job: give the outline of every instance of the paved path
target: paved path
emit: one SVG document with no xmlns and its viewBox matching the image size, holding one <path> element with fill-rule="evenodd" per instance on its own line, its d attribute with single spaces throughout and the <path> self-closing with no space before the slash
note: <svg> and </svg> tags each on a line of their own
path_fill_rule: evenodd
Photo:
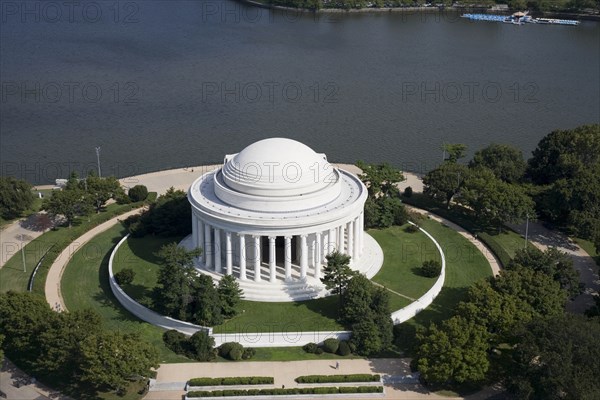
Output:
<svg viewBox="0 0 600 400">
<path fill-rule="evenodd" d="M 530 222 L 528 236 L 530 242 L 543 251 L 550 247 L 554 247 L 566 253 L 572 258 L 575 269 L 579 271 L 580 275 L 580 282 L 585 283 L 585 289 L 583 293 L 567 304 L 567 310 L 573 312 L 582 313 L 595 304 L 593 295 L 600 293 L 600 280 L 598 274 L 598 267 L 593 258 L 588 255 L 578 244 L 560 232 L 552 231 L 544 227 L 541 223 L 535 222 Z M 525 224 L 518 225 L 510 225 L 510 227 L 519 233 L 524 236 L 526 228 Z"/>
<path fill-rule="evenodd" d="M 63 250 L 50 267 L 47 275 L 45 287 L 45 296 L 47 301 L 53 309 L 62 311 L 67 310 L 61 292 L 61 279 L 65 268 L 73 256 L 80 248 L 97 235 L 107 230 L 123 220 L 140 212 L 142 208 L 139 208 L 120 215 L 93 228 L 78 238 Z"/>
<path fill-rule="evenodd" d="M 3 226 L 0 232 L 0 268 L 2 268 L 9 259 L 20 251 L 21 245 L 26 246 L 29 242 L 38 237 L 46 231 L 42 230 L 37 230 L 30 228 L 28 228 L 26 223 L 28 219 L 24 218 Z M 39 255 L 41 257 L 43 253 Z"/>
<path fill-rule="evenodd" d="M 47 399 L 62 400 L 72 400 L 68 397 L 63 395 L 58 392 L 48 388 L 38 382 L 32 382 L 32 378 L 27 375 L 8 360 L 4 360 L 0 373 L 0 390 L 5 394 L 7 399 L 18 400 L 43 400 Z"/>
</svg>

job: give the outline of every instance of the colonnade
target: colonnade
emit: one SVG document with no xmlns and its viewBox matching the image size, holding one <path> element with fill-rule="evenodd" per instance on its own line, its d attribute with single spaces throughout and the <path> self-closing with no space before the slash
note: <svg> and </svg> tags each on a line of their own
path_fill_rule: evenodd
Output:
<svg viewBox="0 0 600 400">
<path fill-rule="evenodd" d="M 277 264 L 283 264 L 277 258 L 276 243 L 279 235 L 266 235 L 243 234 L 221 229 L 192 215 L 192 231 L 194 245 L 203 249 L 200 259 L 205 269 L 228 275 L 233 274 L 234 263 L 238 268 L 240 280 L 248 280 L 249 270 L 255 282 L 262 281 L 261 268 L 264 262 L 268 267 L 268 281 L 277 282 Z M 326 255 L 336 250 L 351 256 L 351 262 L 360 258 L 364 245 L 364 216 L 361 211 L 360 215 L 324 230 L 319 230 L 313 233 L 293 235 L 282 235 L 284 243 L 283 265 L 284 273 L 283 278 L 287 281 L 292 280 L 293 265 L 299 266 L 299 279 L 304 279 L 310 275 L 317 279 L 321 278 L 323 265 L 326 265 Z M 263 247 L 268 245 L 268 259 L 262 260 Z M 294 240 L 296 244 L 296 260 L 292 260 L 292 247 Z"/>
</svg>

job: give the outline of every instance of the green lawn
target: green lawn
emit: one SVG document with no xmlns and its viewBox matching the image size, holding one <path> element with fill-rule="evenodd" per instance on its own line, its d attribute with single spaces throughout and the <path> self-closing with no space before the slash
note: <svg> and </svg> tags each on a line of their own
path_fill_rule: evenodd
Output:
<svg viewBox="0 0 600 400">
<path fill-rule="evenodd" d="M 493 235 L 490 235 L 508 254 L 511 258 L 515 255 L 516 251 L 525 248 L 525 239 L 519 234 L 507 228 L 501 233 L 497 233 Z"/>
<path fill-rule="evenodd" d="M 581 248 L 592 257 L 593 257 L 597 265 L 600 266 L 600 254 L 596 252 L 595 246 L 591 241 L 579 238 L 574 239 Z"/>
<path fill-rule="evenodd" d="M 71 227 L 61 227 L 46 232 L 26 245 L 24 249 L 26 264 L 25 273 L 23 268 L 22 257 L 20 253 L 20 243 L 15 243 L 13 255 L 0 270 L 0 292 L 5 292 L 9 290 L 20 291 L 26 291 L 29 280 L 36 264 L 49 248 L 55 245 L 48 254 L 36 275 L 34 283 L 33 291 L 43 294 L 47 272 L 48 268 L 62 250 L 80 236 L 90 229 L 104 222 L 113 217 L 140 206 L 141 203 L 123 205 L 111 204 L 98 214 L 94 213 L 87 217 L 77 218 Z"/>
<path fill-rule="evenodd" d="M 423 232 L 409 233 L 405 231 L 407 225 L 400 227 L 395 226 L 382 230 L 370 230 L 369 234 L 373 236 L 384 250 L 384 263 L 382 268 L 372 280 L 388 288 L 413 299 L 417 299 L 428 291 L 438 278 L 429 278 L 419 275 L 419 269 L 423 262 L 432 259 L 440 261 L 439 253 L 433 243 Z M 411 301 L 406 300 L 407 305 Z"/>
<path fill-rule="evenodd" d="M 136 318 L 123 308 L 113 296 L 108 283 L 108 261 L 112 248 L 125 234 L 125 228 L 120 224 L 98 235 L 79 250 L 73 257 L 65 269 L 61 285 L 61 290 L 66 305 L 69 310 L 92 309 L 102 316 L 105 326 L 109 329 L 124 332 L 138 332 L 143 339 L 154 344 L 159 351 L 161 362 L 182 362 L 190 360 L 182 356 L 178 356 L 166 348 L 162 341 L 162 329 L 146 323 Z"/>
</svg>

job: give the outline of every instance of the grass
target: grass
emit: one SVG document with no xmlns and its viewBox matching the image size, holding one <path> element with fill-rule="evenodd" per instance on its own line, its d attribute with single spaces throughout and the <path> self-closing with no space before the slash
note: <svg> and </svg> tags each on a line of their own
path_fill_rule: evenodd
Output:
<svg viewBox="0 0 600 400">
<path fill-rule="evenodd" d="M 26 267 L 24 272 L 19 243 L 15 243 L 12 257 L 8 261 L 0 270 L 0 292 L 5 292 L 10 290 L 19 291 L 26 291 L 30 277 L 37 263 L 47 250 L 51 248 L 36 275 L 33 288 L 34 292 L 44 294 L 45 281 L 49 267 L 60 253 L 76 239 L 89 230 L 98 225 L 118 215 L 139 207 L 144 203 L 120 204 L 109 204 L 102 212 L 92 214 L 86 217 L 80 217 L 75 220 L 72 227 L 60 227 L 46 232 L 26 245 L 23 250 L 25 254 Z"/>
<path fill-rule="evenodd" d="M 146 323 L 136 318 L 123 308 L 113 296 L 108 283 L 108 258 L 113 247 L 125 234 L 125 228 L 120 224 L 98 235 L 76 252 L 64 271 L 61 288 L 66 307 L 70 311 L 86 309 L 91 309 L 95 311 L 101 316 L 106 328 L 110 330 L 124 332 L 137 332 L 143 340 L 150 342 L 158 349 L 161 362 L 184 362 L 190 360 L 182 356 L 178 356 L 166 348 L 162 341 L 162 329 Z"/>
<path fill-rule="evenodd" d="M 5 219 L 0 216 L 0 227 L 7 225 L 19 219 L 29 217 L 29 216 L 38 212 L 41 210 L 43 199 L 38 198 L 38 192 L 41 192 L 43 195 L 45 197 L 51 194 L 52 189 L 44 189 L 40 190 L 32 190 L 34 194 L 34 200 L 30 208 L 21 213 L 22 214 L 18 217 L 10 219 Z"/>
<path fill-rule="evenodd" d="M 579 246 L 589 255 L 593 258 L 598 266 L 600 266 L 600 253 L 597 252 L 595 246 L 591 241 L 579 238 L 574 238 L 574 239 Z"/>
</svg>

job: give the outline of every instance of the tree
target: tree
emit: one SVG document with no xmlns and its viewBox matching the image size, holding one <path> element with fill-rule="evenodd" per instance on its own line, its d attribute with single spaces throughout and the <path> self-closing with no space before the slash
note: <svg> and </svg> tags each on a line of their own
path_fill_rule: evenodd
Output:
<svg viewBox="0 0 600 400">
<path fill-rule="evenodd" d="M 341 319 L 350 325 L 358 322 L 366 316 L 370 316 L 371 312 L 371 308 L 373 289 L 371 281 L 361 274 L 356 274 L 349 282 L 346 289 L 345 300 L 340 313 Z"/>
<path fill-rule="evenodd" d="M 191 231 L 191 210 L 186 193 L 180 190 L 176 190 L 171 187 L 166 193 L 159 197 L 155 203 L 151 204 L 150 208 L 138 217 L 130 217 L 127 222 L 130 233 L 136 237 L 140 237 L 150 233 L 168 237 L 169 236 L 188 235 Z"/>
<path fill-rule="evenodd" d="M 98 177 L 95 173 L 91 173 L 85 180 L 84 185 L 84 191 L 88 194 L 90 201 L 94 206 L 98 214 L 109 199 L 113 198 L 114 199 L 123 195 L 123 190 L 118 180 L 114 177 Z"/>
<path fill-rule="evenodd" d="M 555 248 L 549 248 L 543 252 L 534 247 L 518 250 L 506 269 L 528 268 L 546 275 L 559 283 L 561 288 L 566 291 L 571 298 L 578 296 L 582 291 L 580 287 L 579 272 L 574 268 L 572 259 L 565 253 Z"/>
<path fill-rule="evenodd" d="M 237 314 L 237 307 L 241 299 L 243 292 L 240 288 L 236 279 L 231 275 L 224 275 L 219 282 L 217 289 L 220 298 L 222 310 L 221 311 L 225 318 L 231 318 Z"/>
<path fill-rule="evenodd" d="M 392 344 L 394 336 L 393 333 L 393 322 L 391 318 L 390 301 L 390 296 L 388 291 L 383 287 L 379 287 L 374 289 L 371 306 L 372 318 L 375 324 L 378 328 L 378 332 L 380 344 L 380 351 L 388 349 Z"/>
<path fill-rule="evenodd" d="M 518 343 L 512 354 L 512 361 L 506 371 L 506 384 L 509 389 L 523 399 L 564 399 L 568 400 L 600 398 L 600 364 L 598 360 L 600 356 L 600 324 L 579 315 L 564 313 L 552 318 L 538 318 L 514 333 L 514 341 Z"/>
<path fill-rule="evenodd" d="M 81 368 L 81 379 L 96 388 L 108 387 L 114 389 L 122 389 L 127 385 L 128 379 L 133 376 L 150 376 L 152 368 L 158 368 L 158 353 L 153 346 L 141 340 L 138 334 L 123 334 L 116 332 L 103 332 L 88 336 L 82 341 L 80 346 Z"/>
<path fill-rule="evenodd" d="M 594 165 L 600 163 L 600 124 L 585 125 L 569 130 L 556 130 L 544 137 L 533 152 L 533 156 L 528 163 L 527 174 L 536 184 L 545 184 L 552 183 L 560 179 L 569 179 L 573 178 Z"/>
<path fill-rule="evenodd" d="M 170 316 L 180 319 L 186 319 L 188 314 L 188 306 L 193 300 L 191 283 L 193 278 L 196 274 L 193 268 L 194 262 L 194 258 L 201 254 L 201 249 L 196 249 L 192 251 L 188 251 L 174 243 L 170 243 L 162 247 L 158 254 L 164 263 L 160 268 L 158 272 L 157 285 L 154 290 L 153 298 L 156 309 Z"/>
<path fill-rule="evenodd" d="M 22 213 L 33 205 L 34 197 L 32 190 L 32 186 L 24 180 L 20 180 L 10 177 L 0 177 L 0 214 L 2 218 L 9 219 L 15 218 L 21 216 Z"/>
<path fill-rule="evenodd" d="M 520 150 L 514 146 L 498 144 L 491 144 L 475 153 L 473 158 L 469 165 L 470 168 L 475 169 L 481 167 L 485 167 L 492 171 L 495 176 L 503 181 L 510 183 L 516 183 L 521 181 L 524 175 L 527 165 Z"/>
<path fill-rule="evenodd" d="M 191 336 L 188 342 L 190 351 L 190 356 L 195 359 L 199 361 L 210 361 L 216 359 L 216 350 L 214 349 L 215 343 L 214 338 L 210 336 L 204 331 L 200 330 Z"/>
<path fill-rule="evenodd" d="M 467 147 L 465 144 L 445 144 L 441 147 L 445 155 L 447 154 L 447 159 L 445 156 L 444 161 L 450 163 L 456 163 L 459 159 L 464 158 L 466 153 Z"/>
<path fill-rule="evenodd" d="M 332 294 L 338 294 L 340 301 L 340 311 L 344 301 L 344 294 L 348 284 L 352 278 L 357 274 L 349 266 L 351 257 L 336 250 L 326 256 L 327 264 L 323 270 L 324 277 L 320 280 Z"/>
<path fill-rule="evenodd" d="M 69 227 L 71 227 L 76 216 L 89 214 L 91 210 L 89 200 L 86 196 L 84 191 L 76 188 L 72 189 L 69 189 L 53 191 L 52 195 L 44 200 L 42 207 L 45 210 L 54 217 L 62 215 L 66 220 Z"/>
<path fill-rule="evenodd" d="M 222 307 L 220 296 L 215 286 L 211 277 L 203 274 L 197 274 L 192 278 L 191 285 L 192 299 L 189 312 L 192 322 L 205 326 L 219 325 L 223 322 Z"/>
<path fill-rule="evenodd" d="M 431 198 L 445 201 L 448 209 L 450 207 L 450 203 L 455 195 L 459 192 L 468 176 L 469 172 L 468 168 L 463 165 L 454 163 L 444 163 L 437 168 L 429 172 L 423 177 L 424 193 L 430 196 Z"/>
<path fill-rule="evenodd" d="M 532 218 L 535 214 L 533 201 L 520 186 L 504 182 L 494 176 L 492 172 L 486 168 L 480 168 L 472 171 L 469 177 L 465 182 L 460 197 L 460 201 L 473 210 L 476 218 L 482 218 L 488 221 L 488 222 L 501 228 L 506 223 L 518 223 L 524 220 L 528 214 Z"/>
<path fill-rule="evenodd" d="M 131 201 L 136 202 L 142 201 L 146 199 L 148 195 L 148 190 L 146 186 L 142 185 L 136 185 L 129 189 L 128 194 L 128 195 L 131 200 Z"/>
<path fill-rule="evenodd" d="M 426 332 L 417 334 L 419 345 L 417 351 L 417 361 L 418 369 L 423 379 L 429 384 L 461 384 L 467 382 L 475 383 L 481 382 L 485 379 L 490 363 L 488 357 L 488 333 L 485 327 L 472 322 L 460 316 L 455 316 L 443 322 L 439 328 L 433 323 Z"/>
<path fill-rule="evenodd" d="M 359 160 L 356 164 L 362 171 L 358 176 L 367 188 L 370 198 L 374 199 L 380 196 L 391 197 L 399 196 L 399 190 L 397 185 L 405 179 L 401 171 L 393 167 L 389 163 L 377 164 L 368 164 Z"/>
<path fill-rule="evenodd" d="M 350 341 L 356 348 L 356 354 L 367 356 L 376 353 L 382 349 L 381 336 L 380 336 L 378 327 L 372 318 L 364 318 L 352 326 L 352 336 Z"/>
</svg>

